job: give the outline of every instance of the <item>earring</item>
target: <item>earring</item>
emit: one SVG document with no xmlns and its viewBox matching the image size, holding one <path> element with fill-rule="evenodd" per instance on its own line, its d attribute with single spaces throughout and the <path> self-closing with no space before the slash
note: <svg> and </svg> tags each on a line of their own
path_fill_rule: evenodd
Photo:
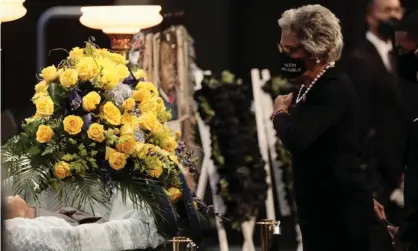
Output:
<svg viewBox="0 0 418 251">
<path fill-rule="evenodd" d="M 317 57 L 316 62 L 317 65 L 318 63 L 319 65 L 320 61 Z"/>
</svg>

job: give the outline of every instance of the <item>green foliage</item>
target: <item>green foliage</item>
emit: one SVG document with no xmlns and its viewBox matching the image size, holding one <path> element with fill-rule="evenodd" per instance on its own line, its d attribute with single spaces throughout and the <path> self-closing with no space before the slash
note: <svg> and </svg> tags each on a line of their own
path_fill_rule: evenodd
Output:
<svg viewBox="0 0 418 251">
<path fill-rule="evenodd" d="M 51 98 L 54 103 L 54 105 L 60 107 L 60 102 L 63 100 L 67 93 L 67 91 L 61 84 L 57 83 L 50 83 L 48 86 L 48 92 Z"/>
<path fill-rule="evenodd" d="M 93 175 L 86 175 L 82 177 L 77 177 L 72 180 L 72 182 L 66 182 L 62 184 L 56 188 L 58 193 L 57 199 L 60 201 L 77 208 L 82 208 L 86 207 L 86 205 L 92 209 L 91 211 L 94 212 L 93 207 L 98 204 L 106 207 L 109 205 L 111 194 L 106 191 L 103 187 L 102 183 L 97 176 Z"/>
</svg>

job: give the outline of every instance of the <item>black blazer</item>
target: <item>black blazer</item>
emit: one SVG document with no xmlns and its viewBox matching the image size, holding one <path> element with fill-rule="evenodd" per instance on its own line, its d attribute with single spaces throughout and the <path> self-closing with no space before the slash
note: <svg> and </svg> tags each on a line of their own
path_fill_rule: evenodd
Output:
<svg viewBox="0 0 418 251">
<path fill-rule="evenodd" d="M 293 161 L 295 193 L 299 195 L 313 195 L 331 184 L 341 186 L 348 184 L 355 184 L 359 186 L 365 186 L 358 156 L 358 141 L 360 129 L 359 104 L 356 92 L 346 75 L 337 68 L 330 68 L 308 93 L 306 101 L 298 104 L 291 111 L 291 115 L 279 114 L 274 119 L 274 125 L 280 139 L 285 147 L 292 153 Z"/>
<path fill-rule="evenodd" d="M 357 90 L 361 101 L 361 128 L 360 139 L 363 162 L 368 165 L 369 180 L 372 190 L 378 193 L 386 193 L 386 195 L 378 194 L 382 196 L 387 197 L 389 193 L 399 186 L 403 169 L 403 158 L 407 142 L 407 131 L 405 107 L 400 86 L 396 76 L 389 72 L 386 68 L 379 54 L 373 44 L 368 41 L 365 41 L 352 52 L 346 62 L 346 71 L 353 84 Z M 392 60 L 392 66 L 395 70 L 395 64 Z M 386 191 L 378 191 L 383 187 Z"/>
<path fill-rule="evenodd" d="M 346 75 L 337 68 L 330 68 L 326 72 L 311 89 L 305 102 L 298 104 L 290 111 L 290 115 L 281 113 L 274 117 L 274 125 L 279 137 L 283 144 L 292 154 L 292 159 L 294 186 L 294 191 L 303 239 L 304 250 L 369 250 L 368 239 L 370 225 L 373 220 L 373 204 L 371 194 L 367 188 L 364 172 L 361 168 L 358 156 L 358 142 L 360 127 L 359 103 L 357 93 Z"/>
<path fill-rule="evenodd" d="M 409 151 L 406 157 L 406 164 L 404 190 L 405 203 L 404 220 L 400 230 L 401 239 L 406 242 L 414 242 L 418 248 L 418 121 L 411 123 L 409 143 Z"/>
</svg>

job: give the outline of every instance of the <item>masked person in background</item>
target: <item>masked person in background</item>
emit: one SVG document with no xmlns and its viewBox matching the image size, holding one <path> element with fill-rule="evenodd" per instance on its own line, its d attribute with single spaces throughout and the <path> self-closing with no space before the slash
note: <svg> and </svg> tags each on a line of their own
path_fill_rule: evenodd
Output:
<svg viewBox="0 0 418 251">
<path fill-rule="evenodd" d="M 281 29 L 280 52 L 278 62 L 282 76 L 290 81 L 301 84 L 300 90 L 293 95 L 281 95 L 276 98 L 274 106 L 275 111 L 272 118 L 277 133 L 285 148 L 291 152 L 294 183 L 294 193 L 298 213 L 304 251 L 368 251 L 370 229 L 373 218 L 373 199 L 367 188 L 365 177 L 358 158 L 358 143 L 360 124 L 359 105 L 357 93 L 348 78 L 335 63 L 340 59 L 343 46 L 343 38 L 338 18 L 328 9 L 320 5 L 307 5 L 302 7 L 285 11 L 278 22 Z M 292 102 L 296 104 L 293 108 L 289 108 Z"/>
<path fill-rule="evenodd" d="M 395 238 L 396 244 L 399 250 L 418 251 L 418 108 L 413 115 L 409 117 L 409 144 L 408 153 L 405 159 L 406 164 L 404 189 L 405 197 L 405 206 L 404 219 L 400 226 L 399 230 L 395 227 L 388 227 Z M 395 35 L 395 42 L 398 62 L 397 69 L 399 77 L 403 80 L 402 84 L 418 87 L 418 13 L 416 10 L 403 19 L 397 28 Z M 415 89 L 414 96 L 418 100 L 418 89 Z"/>
<path fill-rule="evenodd" d="M 364 41 L 355 49 L 351 52 L 346 62 L 346 72 L 354 85 L 359 95 L 361 103 L 361 129 L 360 140 L 362 164 L 368 175 L 368 185 L 375 199 L 382 203 L 385 208 L 388 217 L 394 224 L 399 224 L 402 217 L 401 213 L 402 209 L 402 193 L 398 193 L 402 188 L 403 160 L 404 152 L 407 146 L 407 129 L 405 104 L 401 86 L 396 75 L 396 61 L 392 38 L 393 38 L 396 26 L 403 15 L 403 9 L 399 0 L 371 0 L 367 8 L 366 19 L 368 29 Z M 372 250 L 384 251 L 392 248 L 390 244 L 391 239 L 384 226 L 376 222 L 376 231 L 372 231 L 377 235 L 373 238 L 376 245 Z M 379 246 L 383 243 L 382 234 L 386 240 L 385 247 Z"/>
</svg>

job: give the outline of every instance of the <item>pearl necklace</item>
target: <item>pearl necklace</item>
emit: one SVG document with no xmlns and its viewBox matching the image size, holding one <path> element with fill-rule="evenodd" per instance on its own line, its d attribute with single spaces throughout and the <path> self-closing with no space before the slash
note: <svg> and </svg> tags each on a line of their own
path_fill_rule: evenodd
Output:
<svg viewBox="0 0 418 251">
<path fill-rule="evenodd" d="M 321 78 L 328 69 L 335 66 L 335 62 L 331 62 L 321 71 L 320 71 L 311 83 L 307 87 L 304 93 L 302 95 L 302 90 L 304 89 L 305 85 L 306 84 L 302 84 L 302 86 L 301 86 L 296 99 L 296 104 L 300 103 L 302 100 L 305 101 L 307 95 L 316 82 Z"/>
</svg>

